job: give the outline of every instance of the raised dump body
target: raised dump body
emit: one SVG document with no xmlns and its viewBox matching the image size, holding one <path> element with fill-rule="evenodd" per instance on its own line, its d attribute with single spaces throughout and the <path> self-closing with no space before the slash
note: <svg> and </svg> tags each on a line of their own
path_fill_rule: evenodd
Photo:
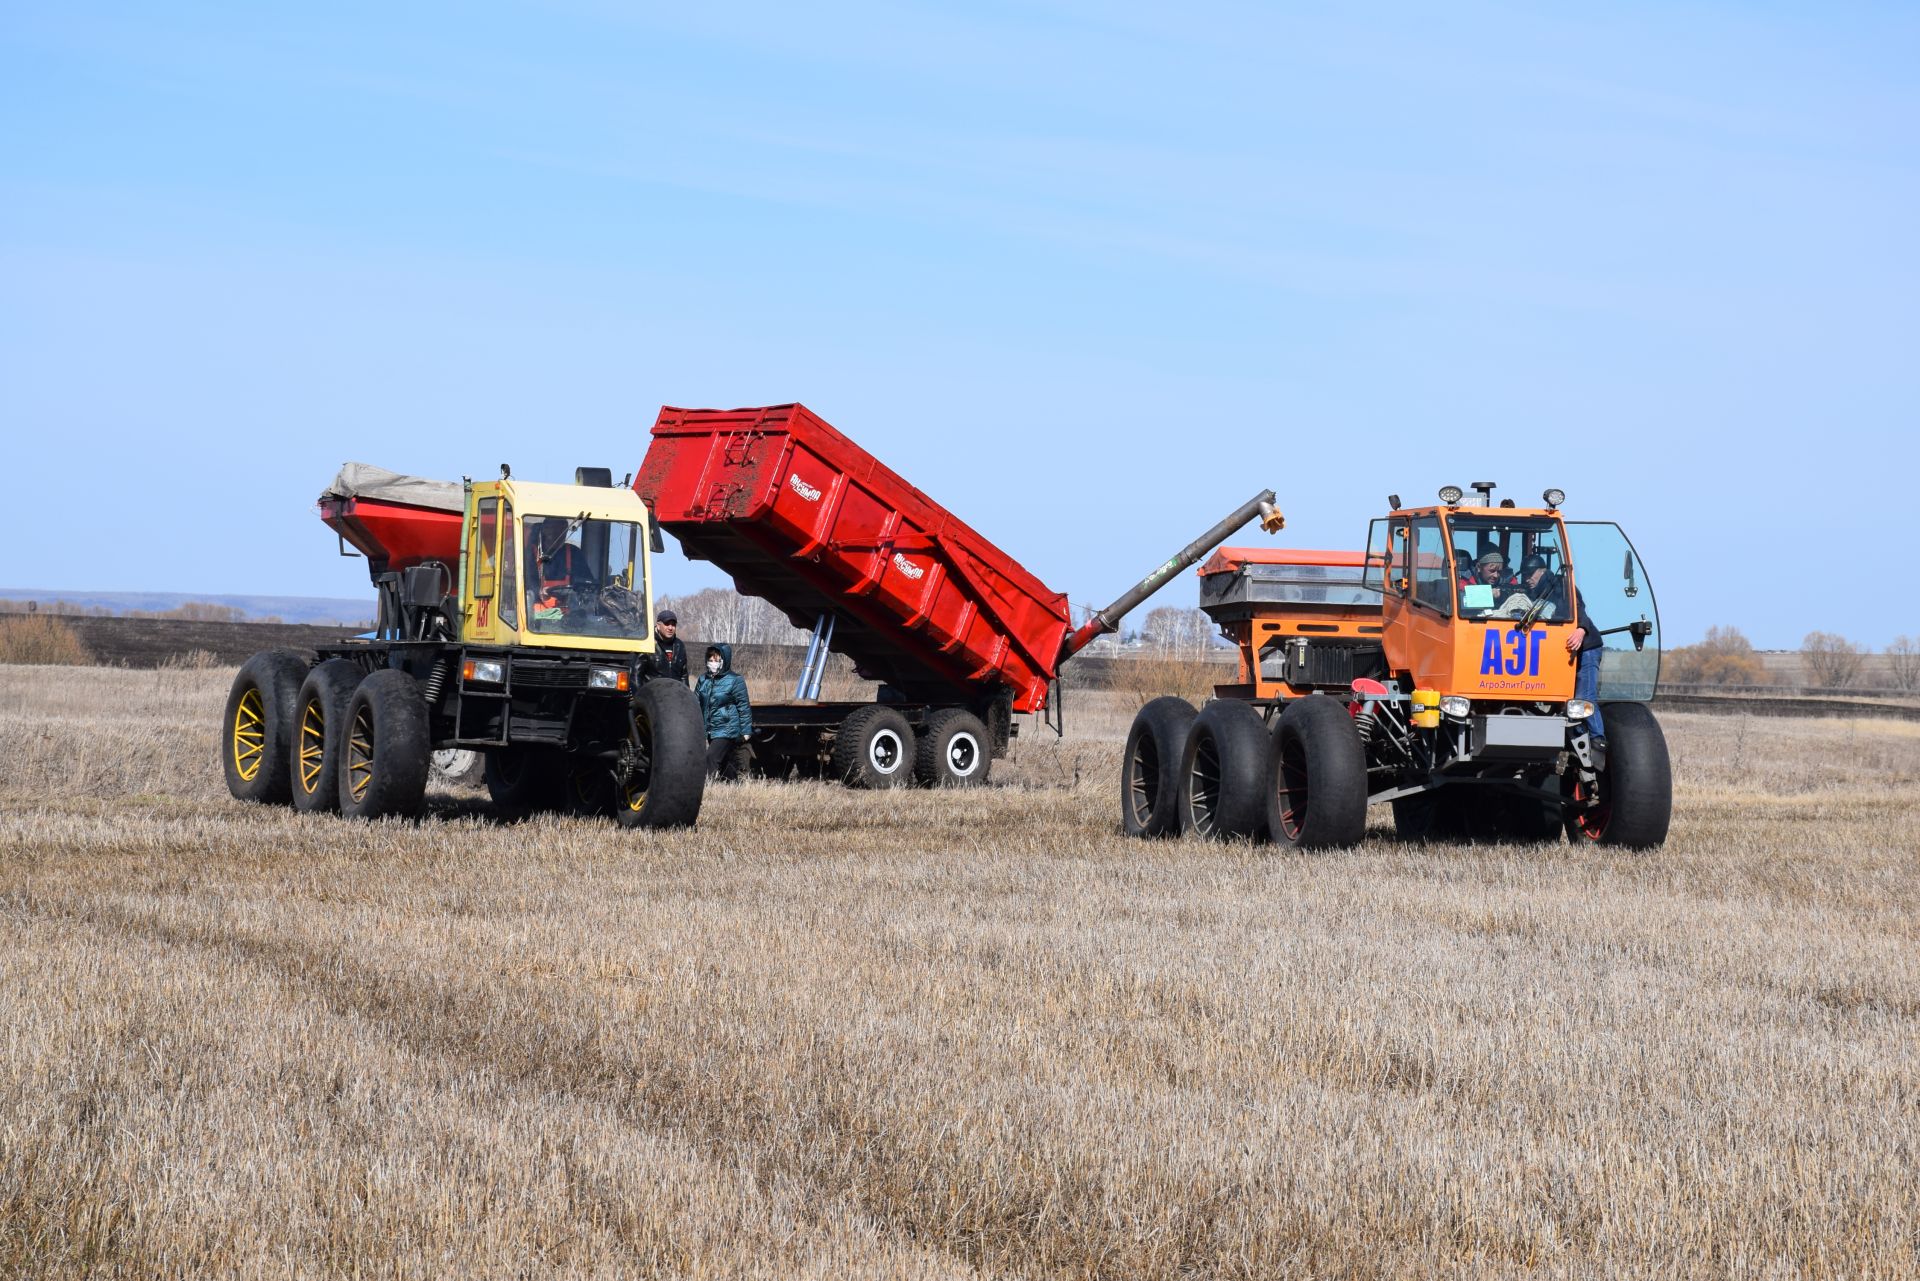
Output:
<svg viewBox="0 0 1920 1281">
<path fill-rule="evenodd" d="M 1014 712 L 1042 709 L 1070 625 L 1069 603 L 991 542 L 802 405 L 789 404 L 727 411 L 662 408 L 634 487 L 691 556 L 711 561 L 730 575 L 740 591 L 771 601 L 802 629 L 829 614 L 836 619 L 831 648 L 851 656 L 862 676 L 880 681 L 908 701 L 973 705 L 1009 692 Z"/>
</svg>

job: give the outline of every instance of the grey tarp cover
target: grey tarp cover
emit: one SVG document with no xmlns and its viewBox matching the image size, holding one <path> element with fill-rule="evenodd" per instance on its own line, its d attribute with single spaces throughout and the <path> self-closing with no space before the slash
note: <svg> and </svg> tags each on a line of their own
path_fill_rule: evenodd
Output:
<svg viewBox="0 0 1920 1281">
<path fill-rule="evenodd" d="M 334 497 L 341 498 L 354 497 L 406 504 L 418 507 L 459 512 L 463 510 L 464 489 L 461 483 L 433 480 L 394 472 L 365 463 L 346 462 L 321 498 Z"/>
</svg>

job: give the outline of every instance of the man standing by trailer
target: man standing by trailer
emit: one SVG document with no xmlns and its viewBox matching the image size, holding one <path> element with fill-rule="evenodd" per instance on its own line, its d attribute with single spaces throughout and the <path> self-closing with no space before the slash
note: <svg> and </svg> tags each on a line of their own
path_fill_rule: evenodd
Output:
<svg viewBox="0 0 1920 1281">
<path fill-rule="evenodd" d="M 657 614 L 655 634 L 656 652 L 654 659 L 655 670 L 659 675 L 676 679 L 685 684 L 688 678 L 689 670 L 686 648 L 677 633 L 677 615 L 672 609 L 662 609 Z"/>
</svg>

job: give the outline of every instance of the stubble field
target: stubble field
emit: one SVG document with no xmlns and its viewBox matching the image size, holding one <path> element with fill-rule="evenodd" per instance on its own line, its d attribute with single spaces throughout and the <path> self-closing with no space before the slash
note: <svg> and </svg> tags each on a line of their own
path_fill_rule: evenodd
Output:
<svg viewBox="0 0 1920 1281">
<path fill-rule="evenodd" d="M 1305 858 L 1244 846 L 1127 843 L 1114 831 L 1118 740 L 1126 709 L 1076 707 L 1080 737 L 1023 739 L 986 792 L 857 794 L 825 785 L 752 783 L 712 790 L 698 831 L 660 836 L 558 817 L 496 825 L 469 793 L 438 795 L 425 822 L 358 825 L 231 802 L 219 778 L 215 727 L 229 672 L 9 668 L 0 682 L 0 1275 L 901 1277 L 1920 1276 L 1920 728 L 1906 723 L 1665 718 L 1678 772 L 1674 837 L 1662 852 L 1395 846 L 1382 815 L 1362 850 Z"/>
</svg>

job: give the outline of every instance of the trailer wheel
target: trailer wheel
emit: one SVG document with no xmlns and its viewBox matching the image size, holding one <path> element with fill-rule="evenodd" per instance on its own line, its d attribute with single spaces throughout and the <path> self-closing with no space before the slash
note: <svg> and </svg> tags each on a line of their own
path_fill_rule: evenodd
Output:
<svg viewBox="0 0 1920 1281">
<path fill-rule="evenodd" d="M 1247 703 L 1231 699 L 1215 699 L 1202 708 L 1190 727 L 1182 757 L 1178 809 L 1181 831 L 1207 839 L 1266 838 L 1268 831 L 1266 788 L 1271 737 L 1262 716 Z"/>
<path fill-rule="evenodd" d="M 431 752 L 430 782 L 442 786 L 465 786 L 478 785 L 484 781 L 486 758 L 484 752 L 462 748 L 443 748 Z"/>
<path fill-rule="evenodd" d="M 911 780 L 916 753 L 915 738 L 905 717 L 891 708 L 873 703 L 854 710 L 841 724 L 833 745 L 831 766 L 834 776 L 850 787 L 868 790 L 886 789 L 905 785 Z"/>
<path fill-rule="evenodd" d="M 347 817 L 371 819 L 391 815 L 414 815 L 421 809 L 430 759 L 431 742 L 427 707 L 416 680 L 404 671 L 390 668 L 374 672 L 361 681 L 348 702 L 338 782 L 340 812 Z"/>
<path fill-rule="evenodd" d="M 925 734 L 919 738 L 914 767 L 915 780 L 928 787 L 970 787 L 984 785 L 988 780 L 991 763 L 991 742 L 985 724 L 966 710 L 949 708 L 936 712 L 929 718 Z"/>
<path fill-rule="evenodd" d="M 1188 702 L 1170 695 L 1148 701 L 1135 716 L 1124 747 L 1120 798 L 1123 832 L 1132 837 L 1163 837 L 1175 835 L 1180 831 L 1179 802 L 1181 765 L 1189 731 L 1199 712 Z"/>
<path fill-rule="evenodd" d="M 1269 826 L 1275 840 L 1302 849 L 1338 848 L 1358 844 L 1364 835 L 1368 792 L 1364 750 L 1350 714 L 1341 702 L 1325 695 L 1309 695 L 1288 704 L 1274 728 L 1267 795 Z"/>
<path fill-rule="evenodd" d="M 629 738 L 616 771 L 615 817 L 624 829 L 691 827 L 697 820 L 704 796 L 706 757 L 704 721 L 696 696 L 681 682 L 669 679 L 644 681 L 632 696 Z"/>
<path fill-rule="evenodd" d="M 290 761 L 293 750 L 297 697 L 308 667 L 306 658 L 294 651 L 281 649 L 256 653 L 241 667 L 230 687 L 223 718 L 223 768 L 229 792 L 237 799 L 262 804 L 284 804 L 291 799 L 292 782 Z"/>
<path fill-rule="evenodd" d="M 294 809 L 303 812 L 337 811 L 339 804 L 339 778 L 342 735 L 347 723 L 349 702 L 365 674 L 359 665 L 342 657 L 319 663 L 307 675 L 298 692 L 295 711 L 295 745 L 292 753 L 291 796 Z"/>
<path fill-rule="evenodd" d="M 1671 766 L 1663 732 L 1650 710 L 1640 703 L 1608 703 L 1601 710 L 1608 731 L 1605 766 L 1600 772 L 1592 805 L 1585 786 L 1571 772 L 1563 785 L 1570 804 L 1566 817 L 1567 837 L 1576 844 L 1593 843 L 1648 850 L 1663 845 L 1669 830 L 1671 814 Z"/>
</svg>

